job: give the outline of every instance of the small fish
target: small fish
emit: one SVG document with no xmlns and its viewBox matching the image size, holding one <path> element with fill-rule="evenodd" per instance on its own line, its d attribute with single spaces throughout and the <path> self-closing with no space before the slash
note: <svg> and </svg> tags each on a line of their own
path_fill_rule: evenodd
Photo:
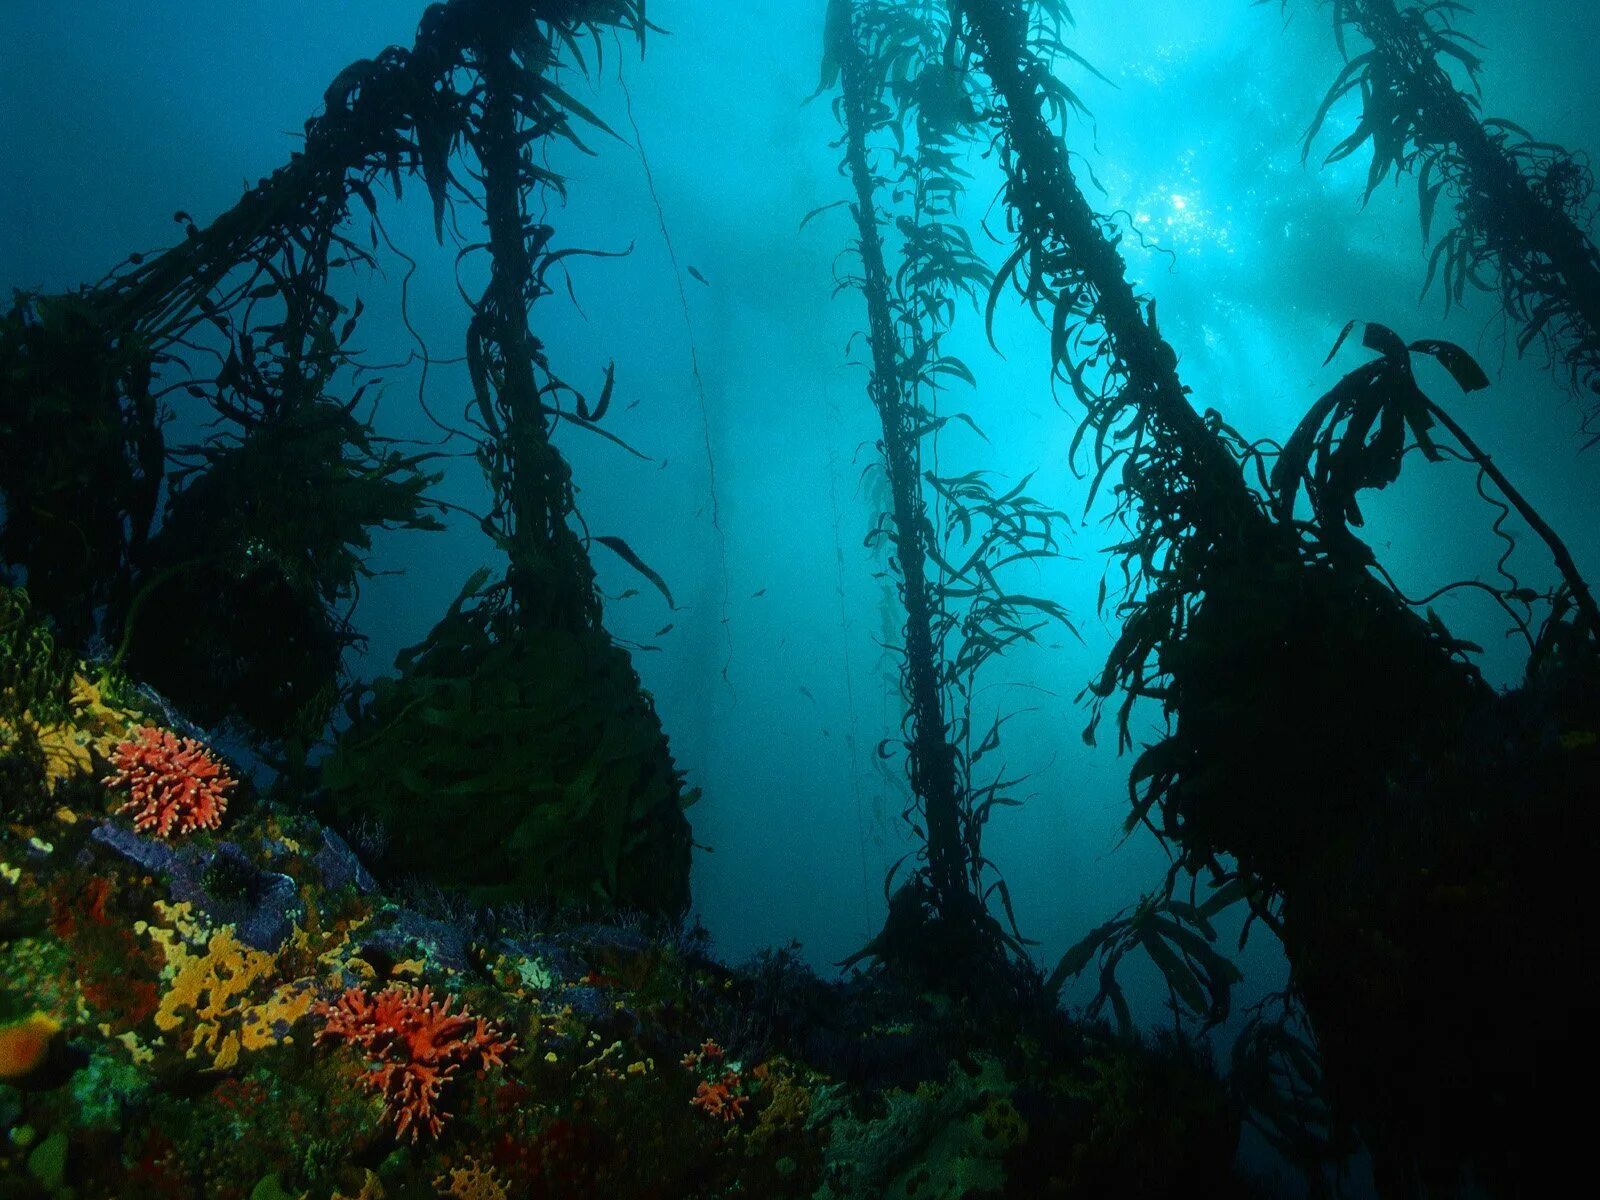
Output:
<svg viewBox="0 0 1600 1200">
<path fill-rule="evenodd" d="M 673 623 L 668 623 L 656 632 L 653 636 L 658 637 L 662 637 L 671 632 L 674 627 Z"/>
<path fill-rule="evenodd" d="M 631 598 L 640 594 L 638 589 L 634 588 L 628 588 L 617 597 L 617 600 L 625 600 Z"/>
<path fill-rule="evenodd" d="M 763 597 L 767 592 L 767 588 L 763 587 L 752 594 L 751 599 Z"/>
<path fill-rule="evenodd" d="M 670 460 L 669 458 L 663 458 L 660 465 L 660 469 L 665 470 L 667 467 Z"/>
<path fill-rule="evenodd" d="M 805 686 L 799 686 L 798 691 L 805 697 L 815 702 L 815 698 L 812 692 Z"/>
<path fill-rule="evenodd" d="M 693 266 L 691 265 L 686 268 L 689 275 L 694 279 L 703 285 L 710 286 L 708 280 Z"/>
</svg>

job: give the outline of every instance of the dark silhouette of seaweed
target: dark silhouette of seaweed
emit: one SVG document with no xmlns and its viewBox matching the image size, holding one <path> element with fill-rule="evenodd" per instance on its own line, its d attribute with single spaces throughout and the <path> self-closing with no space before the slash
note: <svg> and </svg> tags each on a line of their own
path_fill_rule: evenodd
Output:
<svg viewBox="0 0 1600 1200">
<path fill-rule="evenodd" d="M 834 108 L 843 132 L 843 172 L 851 180 L 860 275 L 842 280 L 866 297 L 871 365 L 868 393 L 880 418 L 888 507 L 870 531 L 867 544 L 887 546 L 906 614 L 900 660 L 909 797 L 904 815 L 918 839 L 917 865 L 897 887 L 901 864 L 885 880 L 891 910 L 886 927 L 846 964 L 868 957 L 921 973 L 957 990 L 970 990 L 988 962 L 1029 971 L 1006 884 L 981 851 L 982 830 L 995 808 L 1014 804 L 1015 779 L 973 780 L 973 770 L 999 748 L 1004 715 L 984 727 L 973 725 L 972 700 L 975 675 L 993 658 L 1052 623 L 1071 624 L 1058 602 L 1008 589 L 999 579 L 1008 567 L 1056 554 L 1064 515 L 1027 496 L 1028 479 L 1001 490 L 981 471 L 945 476 L 939 469 L 937 434 L 954 420 L 982 433 L 965 413 L 938 411 L 946 380 L 975 384 L 969 368 L 941 346 L 962 300 L 977 302 L 991 276 L 954 216 L 962 185 L 955 149 L 975 117 L 964 83 L 944 62 L 949 27 L 923 6 L 838 0 L 828 16 L 822 86 L 842 85 Z M 883 180 L 875 161 L 891 138 L 899 178 Z M 898 239 L 901 261 L 891 274 L 885 248 L 891 231 Z M 898 215 L 879 198 L 886 190 L 908 202 Z M 1010 928 L 997 923 L 987 906 L 997 896 Z"/>
<path fill-rule="evenodd" d="M 1435 242 L 1423 291 L 1439 282 L 1447 308 L 1462 301 L 1469 286 L 1498 293 L 1507 316 L 1521 327 L 1515 339 L 1520 352 L 1542 342 L 1565 367 L 1573 390 L 1583 400 L 1586 447 L 1600 443 L 1600 255 L 1591 232 L 1596 210 L 1595 179 L 1585 157 L 1537 138 L 1512 120 L 1485 115 L 1478 90 L 1479 46 L 1456 23 L 1471 10 L 1463 4 L 1388 0 L 1334 0 L 1332 18 L 1344 66 L 1326 94 L 1305 136 L 1304 151 L 1308 157 L 1337 100 L 1359 94 L 1363 111 L 1357 127 L 1327 152 L 1324 162 L 1337 162 L 1372 144 L 1367 197 L 1390 175 L 1416 175 L 1423 241 L 1430 241 L 1441 196 L 1454 208 L 1454 220 Z M 1351 34 L 1368 43 L 1364 51 L 1352 54 Z M 1465 88 L 1452 79 L 1452 69 L 1465 75 Z"/>
<path fill-rule="evenodd" d="M 1140 698 L 1157 702 L 1170 720 L 1166 734 L 1140 751 L 1131 769 L 1129 829 L 1148 825 L 1174 854 L 1166 897 L 1180 873 L 1204 874 L 1283 940 L 1292 968 L 1292 990 L 1314 1031 L 1330 1134 L 1298 1143 L 1314 1173 L 1358 1131 L 1386 1196 L 1453 1195 L 1467 1169 L 1505 1195 L 1526 1185 L 1536 1157 L 1573 1134 L 1559 1105 L 1529 1102 L 1585 1080 L 1593 1062 L 1573 1057 L 1595 940 L 1587 925 L 1552 931 L 1544 916 L 1584 903 L 1570 888 L 1599 848 L 1592 829 L 1551 848 L 1540 822 L 1574 830 L 1597 770 L 1588 733 L 1552 742 L 1553 728 L 1591 729 L 1597 646 L 1575 583 L 1553 592 L 1523 690 L 1498 697 L 1436 614 L 1416 612 L 1350 530 L 1357 491 L 1391 481 L 1412 444 L 1443 454 L 1429 430 L 1436 420 L 1460 440 L 1458 454 L 1487 471 L 1488 458 L 1410 383 L 1408 346 L 1391 332 L 1371 332 L 1384 357 L 1350 375 L 1316 407 L 1269 479 L 1268 450 L 1192 404 L 1150 302 L 1128 283 L 1118 221 L 1096 214 L 1079 188 L 1061 129 L 1082 104 L 1043 64 L 1071 57 L 1062 40 L 1068 14 L 1057 0 L 959 0 L 959 41 L 994 87 L 992 126 L 1016 245 L 990 303 L 1011 283 L 1051 330 L 1055 375 L 1088 410 L 1075 445 L 1089 447 L 1090 496 L 1110 481 L 1115 518 L 1129 533 L 1119 545 L 1123 626 L 1106 668 L 1088 689 L 1097 707 L 1120 693 L 1119 741 L 1130 748 L 1129 716 Z M 1115 955 L 1137 926 L 1114 920 L 1069 953 L 1056 978 Z M 1285 1060 L 1301 1043 L 1265 1036 L 1245 1055 L 1276 1059 L 1289 1073 L 1253 1070 L 1256 1082 L 1309 1077 Z M 1417 342 L 1469 388 L 1483 375 L 1457 346 Z M 1293 1095 L 1250 1096 L 1258 1111 L 1294 1115 Z M 1299 520 L 1294 495 L 1309 476 L 1314 515 Z M 1567 572 L 1547 525 L 1524 512 Z M 1546 1015 L 1537 1028 L 1520 1023 L 1536 1007 Z M 1506 1092 L 1510 1076 L 1541 1082 Z"/>
<path fill-rule="evenodd" d="M 98 632 L 116 649 L 114 663 L 155 682 L 202 721 L 238 723 L 276 757 L 286 794 L 302 794 L 316 782 L 306 763 L 342 693 L 352 720 L 324 772 L 330 806 L 352 823 L 378 818 L 392 835 L 385 866 L 499 894 L 543 891 L 679 915 L 688 905 L 688 800 L 652 704 L 626 654 L 606 633 L 589 550 L 603 544 L 672 598 L 666 584 L 620 535 L 590 536 L 576 514 L 570 469 L 551 438 L 563 423 L 618 441 L 601 423 L 613 397 L 613 370 L 593 400 L 555 375 L 527 314 L 582 249 L 557 246 L 553 226 L 530 217 L 529 196 L 564 185 L 536 156 L 550 139 L 578 147 L 605 122 L 562 87 L 557 67 L 586 70 L 618 29 L 642 41 L 649 27 L 641 0 L 449 0 L 426 8 L 414 43 L 350 65 L 329 86 L 300 152 L 205 228 L 180 212 L 185 240 L 155 257 L 135 256 L 101 283 L 69 297 L 21 297 L 0 329 L 0 456 L 7 504 L 0 553 L 75 646 Z M 487 291 L 471 304 L 465 355 L 473 391 L 463 422 L 490 485 L 491 505 L 478 523 L 507 558 L 502 581 L 479 578 L 375 700 L 342 677 L 343 654 L 356 637 L 349 622 L 374 528 L 438 528 L 426 467 L 435 454 L 404 450 L 374 434 L 368 405 L 375 390 L 352 346 L 362 306 L 344 309 L 333 289 L 392 245 L 380 222 L 380 190 L 400 196 L 406 181 L 422 184 L 441 240 L 467 206 L 483 213 L 491 268 Z M 173 394 L 204 402 L 216 419 L 206 442 L 168 454 L 160 438 L 159 404 Z M 483 853 L 445 856 L 433 821 Z M 165 478 L 168 502 L 158 521 L 154 501 Z M 371 222 L 365 240 L 352 228 L 363 209 Z M 524 687 L 529 661 L 550 669 Z"/>
</svg>

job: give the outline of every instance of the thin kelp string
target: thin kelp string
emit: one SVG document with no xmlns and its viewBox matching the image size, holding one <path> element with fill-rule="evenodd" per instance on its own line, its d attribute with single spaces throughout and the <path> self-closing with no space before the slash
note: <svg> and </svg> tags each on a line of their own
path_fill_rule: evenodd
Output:
<svg viewBox="0 0 1600 1200">
<path fill-rule="evenodd" d="M 444 435 L 437 444 L 443 444 L 458 438 L 472 441 L 471 435 L 464 430 L 441 421 L 432 410 L 428 402 L 427 389 L 431 368 L 436 365 L 459 365 L 466 362 L 465 355 L 443 359 L 435 358 L 423 337 L 413 323 L 410 312 L 410 286 L 419 266 L 418 261 L 395 244 L 384 222 L 374 213 L 374 227 L 382 237 L 388 250 L 407 265 L 401 279 L 400 312 L 402 325 L 415 344 L 415 357 L 421 363 L 415 395 L 419 412 Z"/>
<path fill-rule="evenodd" d="M 1569 549 L 1554 530 L 1492 460 L 1449 413 L 1436 403 L 1430 403 L 1428 412 L 1456 438 L 1483 475 L 1488 477 L 1504 497 L 1548 548 L 1567 589 L 1596 639 L 1600 641 L 1600 609 L 1587 583 L 1579 571 Z"/>
<path fill-rule="evenodd" d="M 1521 589 L 1520 580 L 1511 573 L 1508 565 L 1518 547 L 1515 537 L 1503 526 L 1511 518 L 1512 510 L 1510 504 L 1498 497 L 1492 495 L 1485 489 L 1490 477 L 1480 464 L 1473 463 L 1476 468 L 1474 482 L 1475 490 L 1482 501 L 1496 510 L 1496 514 L 1491 524 L 1491 534 L 1503 544 L 1503 549 L 1495 564 L 1495 572 L 1508 586 L 1513 594 Z M 1467 455 L 1461 454 L 1463 460 L 1470 461 Z"/>
<path fill-rule="evenodd" d="M 824 383 L 824 400 L 830 436 L 827 441 L 829 480 L 829 500 L 835 551 L 835 586 L 839 610 L 842 669 L 849 731 L 846 737 L 847 759 L 856 819 L 861 863 L 863 916 L 870 912 L 871 887 L 867 845 L 868 841 L 862 773 L 857 767 L 860 745 L 850 638 L 854 627 L 847 598 L 847 579 L 838 488 L 839 475 L 837 449 L 843 431 L 838 405 Z"/>
<path fill-rule="evenodd" d="M 711 521 L 717 547 L 720 603 L 720 624 L 724 645 L 724 659 L 720 675 L 731 693 L 733 687 L 730 676 L 733 651 L 730 612 L 730 590 L 726 538 L 722 523 L 717 473 L 708 403 L 700 366 L 696 334 L 680 262 L 634 110 L 632 98 L 622 66 L 619 47 L 617 78 L 641 167 L 672 269 L 689 347 L 691 374 L 698 404 L 703 448 L 706 460 Z"/>
</svg>

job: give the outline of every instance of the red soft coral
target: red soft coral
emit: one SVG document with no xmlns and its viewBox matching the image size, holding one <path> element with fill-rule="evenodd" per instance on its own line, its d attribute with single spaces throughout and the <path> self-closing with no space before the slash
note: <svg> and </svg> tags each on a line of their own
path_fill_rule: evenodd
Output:
<svg viewBox="0 0 1600 1200">
<path fill-rule="evenodd" d="M 715 1041 L 707 1039 L 698 1049 L 687 1052 L 680 1061 L 684 1068 L 703 1074 L 689 1103 L 711 1117 L 733 1122 L 742 1117 L 749 1098 L 745 1093 L 745 1081 L 737 1063 L 726 1063 L 726 1050 Z"/>
<path fill-rule="evenodd" d="M 731 1070 L 724 1073 L 721 1079 L 714 1081 L 700 1080 L 695 1096 L 689 1102 L 708 1115 L 731 1123 L 742 1117 L 749 1098 L 741 1093 L 744 1079 L 737 1073 Z"/>
<path fill-rule="evenodd" d="M 227 795 L 238 783 L 202 743 L 161 728 L 133 727 L 128 738 L 114 748 L 112 760 L 117 772 L 102 781 L 110 788 L 126 788 L 131 796 L 116 812 L 134 814 L 134 828 L 139 831 L 153 830 L 160 837 L 191 833 L 200 828 L 218 828 L 227 804 Z"/>
<path fill-rule="evenodd" d="M 414 1142 L 424 1127 L 436 1138 L 448 1116 L 438 1105 L 443 1086 L 465 1065 L 481 1070 L 504 1063 L 504 1057 L 515 1045 L 515 1037 L 503 1036 L 496 1025 L 465 1012 L 451 1013 L 452 996 L 436 1003 L 427 987 L 416 989 L 396 984 L 375 995 L 360 988 L 350 988 L 334 1003 L 320 1002 L 315 1009 L 325 1023 L 316 1040 L 338 1040 L 362 1048 L 371 1061 L 362 1080 L 367 1090 L 384 1098 L 386 1115 L 395 1123 L 397 1137 L 409 1132 Z"/>
</svg>

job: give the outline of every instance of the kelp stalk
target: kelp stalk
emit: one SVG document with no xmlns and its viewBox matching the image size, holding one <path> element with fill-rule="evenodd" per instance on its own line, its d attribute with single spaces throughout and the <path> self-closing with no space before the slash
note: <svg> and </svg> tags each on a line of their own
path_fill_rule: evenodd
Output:
<svg viewBox="0 0 1600 1200">
<path fill-rule="evenodd" d="M 882 423 L 883 461 L 889 484 L 894 544 L 906 614 L 903 668 L 911 729 L 909 748 L 911 786 L 923 803 L 931 883 L 942 916 L 956 920 L 959 901 L 971 902 L 963 845 L 955 748 L 949 742 L 933 637 L 932 597 L 928 579 L 927 539 L 930 529 L 918 471 L 913 422 L 904 400 L 901 354 L 890 304 L 890 281 L 878 219 L 874 179 L 867 156 L 866 131 L 876 99 L 866 60 L 852 27 L 832 41 L 839 58 L 846 140 L 846 160 L 856 198 L 853 206 L 868 314 L 872 367 L 868 391 Z"/>
<path fill-rule="evenodd" d="M 449 167 L 457 145 L 466 147 L 459 164 L 480 185 L 491 276 L 469 319 L 465 354 L 473 394 L 467 412 L 492 499 L 481 525 L 508 559 L 503 581 L 479 571 L 423 643 L 398 656 L 399 677 L 377 681 L 323 769 L 333 807 L 348 821 L 377 818 L 391 834 L 381 867 L 427 879 L 485 902 L 526 901 L 636 909 L 675 920 L 689 905 L 690 836 L 683 810 L 690 801 L 657 715 L 628 654 L 607 634 L 588 549 L 596 540 L 613 549 L 671 599 L 665 583 L 618 537 L 591 537 L 581 528 L 569 466 L 551 438 L 558 422 L 609 436 L 598 424 L 611 404 L 614 372 L 608 367 L 602 393 L 592 402 L 557 376 L 530 324 L 530 311 L 551 289 L 551 274 L 582 249 L 554 247 L 555 229 L 530 215 L 538 200 L 564 195 L 564 180 L 536 158 L 558 142 L 587 153 L 577 123 L 611 132 L 601 119 L 562 89 L 557 78 L 568 54 L 584 69 L 581 39 L 592 39 L 598 54 L 607 31 L 645 29 L 641 3 L 505 6 L 484 11 L 428 143 L 427 180 L 438 211 L 461 187 Z"/>
<path fill-rule="evenodd" d="M 518 86 L 539 86 L 543 64 L 516 64 L 507 26 L 487 35 L 479 64 L 484 86 L 482 122 L 474 142 L 484 174 L 486 219 L 492 260 L 491 279 L 477 314 L 485 327 L 468 332 L 480 338 L 480 360 L 493 348 L 499 365 L 497 407 L 504 416 L 503 438 L 485 451 L 491 462 L 491 483 L 504 493 L 508 582 L 523 620 L 534 626 L 575 630 L 599 625 L 599 600 L 587 554 L 568 522 L 574 505 L 569 467 L 550 442 L 548 422 L 535 370 L 543 354 L 527 321 L 536 274 L 528 246 L 523 199 L 532 180 L 530 142 L 520 135 L 516 105 Z M 486 422 L 496 429 L 500 419 L 485 409 Z"/>
</svg>

